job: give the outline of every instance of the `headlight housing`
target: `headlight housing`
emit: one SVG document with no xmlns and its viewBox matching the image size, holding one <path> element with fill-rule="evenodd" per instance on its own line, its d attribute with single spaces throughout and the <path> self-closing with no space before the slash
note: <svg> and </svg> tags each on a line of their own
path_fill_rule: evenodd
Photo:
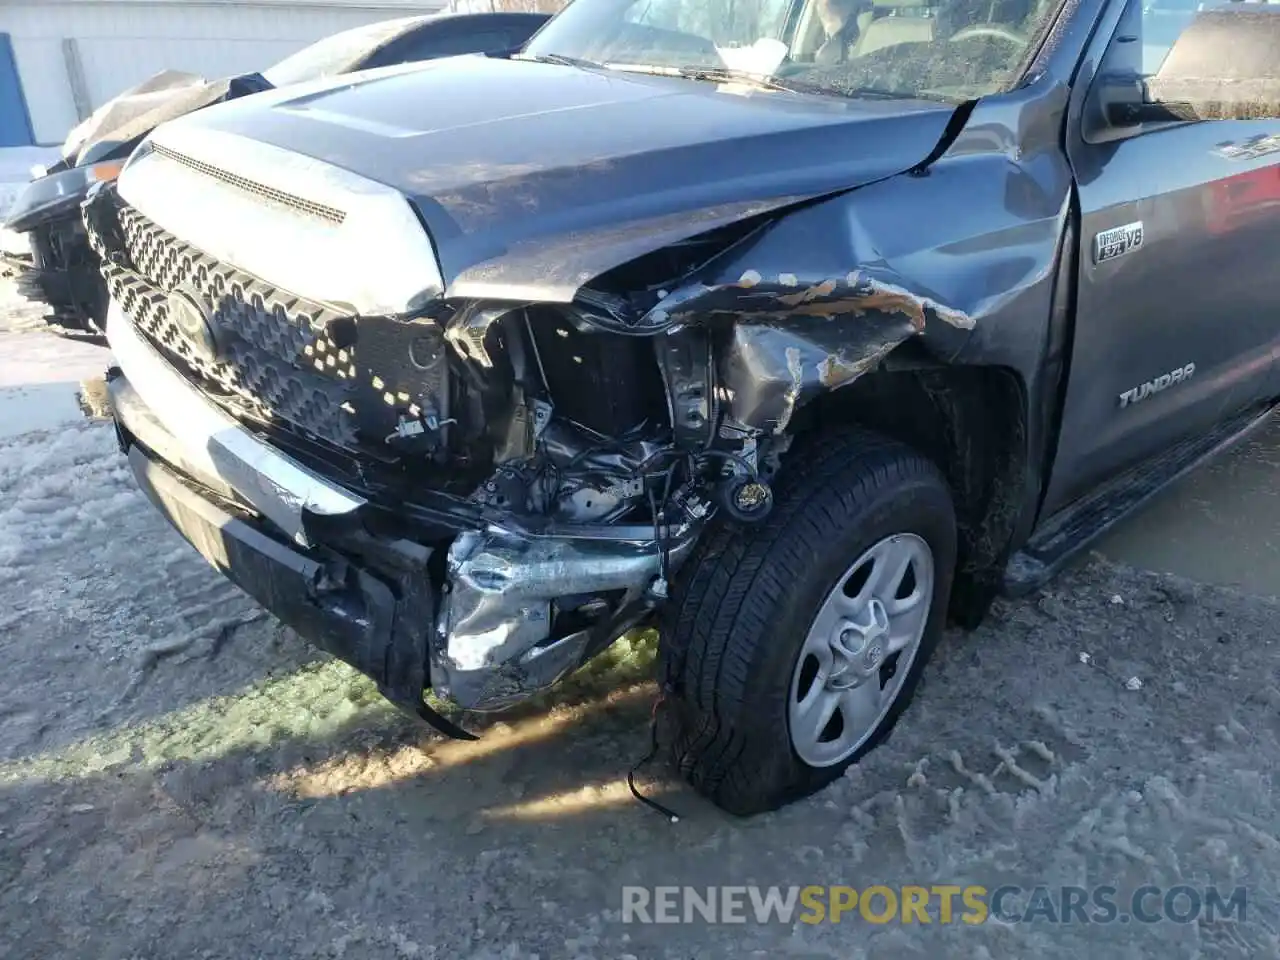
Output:
<svg viewBox="0 0 1280 960">
<path fill-rule="evenodd" d="M 78 206 L 83 200 L 90 186 L 94 183 L 115 180 L 124 165 L 121 161 L 108 161 L 83 167 L 77 167 L 32 181 L 13 202 L 4 225 L 7 229 L 21 233 L 29 231 L 40 219 Z"/>
</svg>

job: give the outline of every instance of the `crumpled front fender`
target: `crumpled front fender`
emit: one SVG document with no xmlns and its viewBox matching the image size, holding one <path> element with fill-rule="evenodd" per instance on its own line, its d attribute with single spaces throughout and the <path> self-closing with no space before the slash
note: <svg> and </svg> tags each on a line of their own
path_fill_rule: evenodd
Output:
<svg viewBox="0 0 1280 960">
<path fill-rule="evenodd" d="M 937 356 L 954 355 L 975 325 L 975 317 L 920 281 L 906 277 L 876 253 L 876 245 L 849 228 L 849 211 L 858 201 L 855 193 L 791 213 L 748 237 L 684 283 L 674 287 L 643 319 L 642 326 L 673 331 L 702 324 L 715 332 L 717 377 L 729 415 L 740 425 L 770 434 L 785 433 L 796 411 L 821 394 L 845 386 L 875 367 L 885 356 L 910 338 L 920 337 Z"/>
</svg>

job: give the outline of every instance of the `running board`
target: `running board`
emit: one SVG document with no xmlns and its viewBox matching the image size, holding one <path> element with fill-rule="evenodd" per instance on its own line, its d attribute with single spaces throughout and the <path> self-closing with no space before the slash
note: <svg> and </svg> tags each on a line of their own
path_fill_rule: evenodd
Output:
<svg viewBox="0 0 1280 960">
<path fill-rule="evenodd" d="M 1070 559 L 1098 539 L 1122 519 L 1189 472 L 1247 437 L 1267 423 L 1279 404 L 1262 409 L 1253 407 L 1223 423 L 1207 434 L 1183 441 L 1156 458 L 1143 461 L 1041 524 L 1027 543 L 1011 557 L 1004 574 L 1003 594 L 1019 598 L 1037 589 L 1054 577 Z"/>
</svg>

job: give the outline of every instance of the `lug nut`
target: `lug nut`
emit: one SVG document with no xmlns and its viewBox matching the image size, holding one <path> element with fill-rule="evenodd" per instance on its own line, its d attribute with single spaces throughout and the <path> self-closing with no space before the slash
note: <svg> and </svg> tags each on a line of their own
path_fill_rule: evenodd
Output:
<svg viewBox="0 0 1280 960">
<path fill-rule="evenodd" d="M 735 503 L 741 509 L 749 512 L 757 509 L 768 500 L 769 492 L 764 485 L 756 482 L 752 482 L 744 485 L 737 490 L 735 497 Z"/>
<path fill-rule="evenodd" d="M 769 486 L 757 480 L 749 480 L 735 479 L 721 487 L 718 496 L 721 503 L 733 518 L 743 522 L 757 522 L 765 518 L 771 511 L 773 500 L 772 492 Z"/>
</svg>

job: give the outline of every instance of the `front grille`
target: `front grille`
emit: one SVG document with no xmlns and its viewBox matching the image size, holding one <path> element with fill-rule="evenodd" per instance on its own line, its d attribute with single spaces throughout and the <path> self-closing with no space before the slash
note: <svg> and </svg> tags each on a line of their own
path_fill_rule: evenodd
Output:
<svg viewBox="0 0 1280 960">
<path fill-rule="evenodd" d="M 110 243 L 89 217 L 91 241 L 102 260 L 108 291 L 151 341 L 185 366 L 194 380 L 208 392 L 232 399 L 251 416 L 270 422 L 281 421 L 310 435 L 344 447 L 351 447 L 357 439 L 354 411 L 350 401 L 355 370 L 354 351 L 337 348 L 325 328 L 340 316 L 320 305 L 290 295 L 216 260 L 189 246 L 130 207 L 118 207 L 119 252 L 110 250 Z M 169 316 L 168 293 L 180 286 L 198 292 L 214 307 L 212 319 L 221 347 L 215 360 L 201 355 Z"/>
<path fill-rule="evenodd" d="M 197 388 L 236 415 L 278 426 L 306 439 L 318 439 L 349 451 L 389 453 L 383 443 L 397 432 L 402 417 L 448 416 L 450 384 L 447 353 L 441 328 L 431 321 L 403 321 L 390 317 L 354 317 L 280 289 L 192 247 L 123 202 L 109 186 L 90 196 L 83 211 L 90 243 L 100 258 L 109 293 L 146 337 L 180 367 Z M 170 315 L 169 298 L 176 290 L 206 303 L 217 350 L 201 349 Z"/>
</svg>

